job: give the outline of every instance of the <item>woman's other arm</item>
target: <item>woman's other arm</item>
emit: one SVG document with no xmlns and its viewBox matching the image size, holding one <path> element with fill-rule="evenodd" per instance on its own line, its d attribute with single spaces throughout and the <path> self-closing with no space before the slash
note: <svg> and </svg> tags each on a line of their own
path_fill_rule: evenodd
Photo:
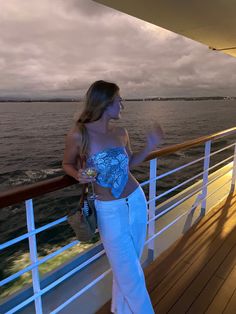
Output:
<svg viewBox="0 0 236 314">
<path fill-rule="evenodd" d="M 156 146 L 159 145 L 162 141 L 164 136 L 163 131 L 158 123 L 155 123 L 147 134 L 147 139 L 146 144 L 144 148 L 138 152 L 133 152 L 131 148 L 128 132 L 125 128 L 124 128 L 126 139 L 126 150 L 129 156 L 129 167 L 130 169 L 135 167 L 142 163 L 148 155 L 148 154 L 158 147 Z"/>
<path fill-rule="evenodd" d="M 65 147 L 63 160 L 62 165 L 64 171 L 70 176 L 78 180 L 78 173 L 77 162 L 79 155 L 79 151 L 80 135 L 70 131 L 67 135 L 65 139 Z"/>
<path fill-rule="evenodd" d="M 63 160 L 62 165 L 64 171 L 70 176 L 74 178 L 78 181 L 83 184 L 88 183 L 92 181 L 96 181 L 96 178 L 92 178 L 87 175 L 84 173 L 84 169 L 80 168 L 78 170 L 78 160 L 80 151 L 81 135 L 77 133 L 70 131 L 66 137 L 65 142 L 65 147 Z"/>
</svg>

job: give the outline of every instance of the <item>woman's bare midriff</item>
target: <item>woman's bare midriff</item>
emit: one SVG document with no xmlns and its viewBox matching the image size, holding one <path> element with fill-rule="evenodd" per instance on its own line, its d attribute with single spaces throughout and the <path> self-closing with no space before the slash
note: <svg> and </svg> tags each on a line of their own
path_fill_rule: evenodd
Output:
<svg viewBox="0 0 236 314">
<path fill-rule="evenodd" d="M 95 189 L 95 194 L 97 194 L 97 199 L 100 200 L 104 201 L 117 200 L 111 193 L 111 192 L 110 188 L 106 188 L 101 186 L 100 185 L 95 183 L 94 185 Z M 138 181 L 137 181 L 133 175 L 129 172 L 128 179 L 128 181 L 122 193 L 119 198 L 124 198 L 129 196 L 139 185 Z"/>
</svg>

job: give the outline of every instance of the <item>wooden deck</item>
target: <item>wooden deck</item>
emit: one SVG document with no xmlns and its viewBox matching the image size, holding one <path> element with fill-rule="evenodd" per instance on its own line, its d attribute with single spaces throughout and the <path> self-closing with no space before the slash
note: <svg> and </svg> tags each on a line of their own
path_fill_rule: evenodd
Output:
<svg viewBox="0 0 236 314">
<path fill-rule="evenodd" d="M 203 313 L 212 314 L 224 313 L 225 314 L 236 314 L 236 193 L 234 192 L 223 202 L 204 217 L 196 224 L 180 239 L 151 264 L 145 270 L 146 281 L 148 290 L 156 313 L 161 314 L 167 313 L 178 314 L 186 313 L 197 314 Z M 110 302 L 107 302 L 96 314 L 104 314 L 110 313 Z"/>
</svg>

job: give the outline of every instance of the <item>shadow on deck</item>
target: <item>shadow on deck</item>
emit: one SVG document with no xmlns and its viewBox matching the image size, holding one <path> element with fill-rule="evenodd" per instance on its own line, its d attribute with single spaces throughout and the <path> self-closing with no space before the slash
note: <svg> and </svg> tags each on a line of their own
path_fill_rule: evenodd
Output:
<svg viewBox="0 0 236 314">
<path fill-rule="evenodd" d="M 236 193 L 234 192 L 228 196 L 226 200 L 210 211 L 207 215 L 202 218 L 187 232 L 159 257 L 145 269 L 145 274 L 147 286 L 156 313 L 160 314 L 169 313 L 177 314 L 188 313 L 201 314 L 199 313 L 216 314 L 220 313 L 229 314 L 236 314 Z M 110 313 L 110 302 L 107 302 L 96 314 L 101 314 Z"/>
</svg>

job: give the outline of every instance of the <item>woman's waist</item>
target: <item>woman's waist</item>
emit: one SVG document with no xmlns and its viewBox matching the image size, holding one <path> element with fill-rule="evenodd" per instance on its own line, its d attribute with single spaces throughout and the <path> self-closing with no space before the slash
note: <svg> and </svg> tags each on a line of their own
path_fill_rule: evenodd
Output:
<svg viewBox="0 0 236 314">
<path fill-rule="evenodd" d="M 95 204 L 96 210 L 102 209 L 103 210 L 107 208 L 110 211 L 112 207 L 112 209 L 119 208 L 119 205 L 130 204 L 131 201 L 131 204 L 134 200 L 138 202 L 139 204 L 141 200 L 142 200 L 146 202 L 146 197 L 142 188 L 139 184 L 127 197 L 117 198 L 119 199 L 105 200 L 95 199 Z"/>
<path fill-rule="evenodd" d="M 104 187 L 96 183 L 95 182 L 94 188 L 95 186 L 95 192 L 97 195 L 97 199 L 102 201 L 106 201 L 117 200 L 117 198 L 116 198 L 112 195 L 111 190 L 110 188 Z M 133 177 L 131 173 L 129 173 L 128 180 L 121 195 L 120 195 L 119 199 L 122 198 L 128 197 L 139 185 L 139 182 Z"/>
</svg>

